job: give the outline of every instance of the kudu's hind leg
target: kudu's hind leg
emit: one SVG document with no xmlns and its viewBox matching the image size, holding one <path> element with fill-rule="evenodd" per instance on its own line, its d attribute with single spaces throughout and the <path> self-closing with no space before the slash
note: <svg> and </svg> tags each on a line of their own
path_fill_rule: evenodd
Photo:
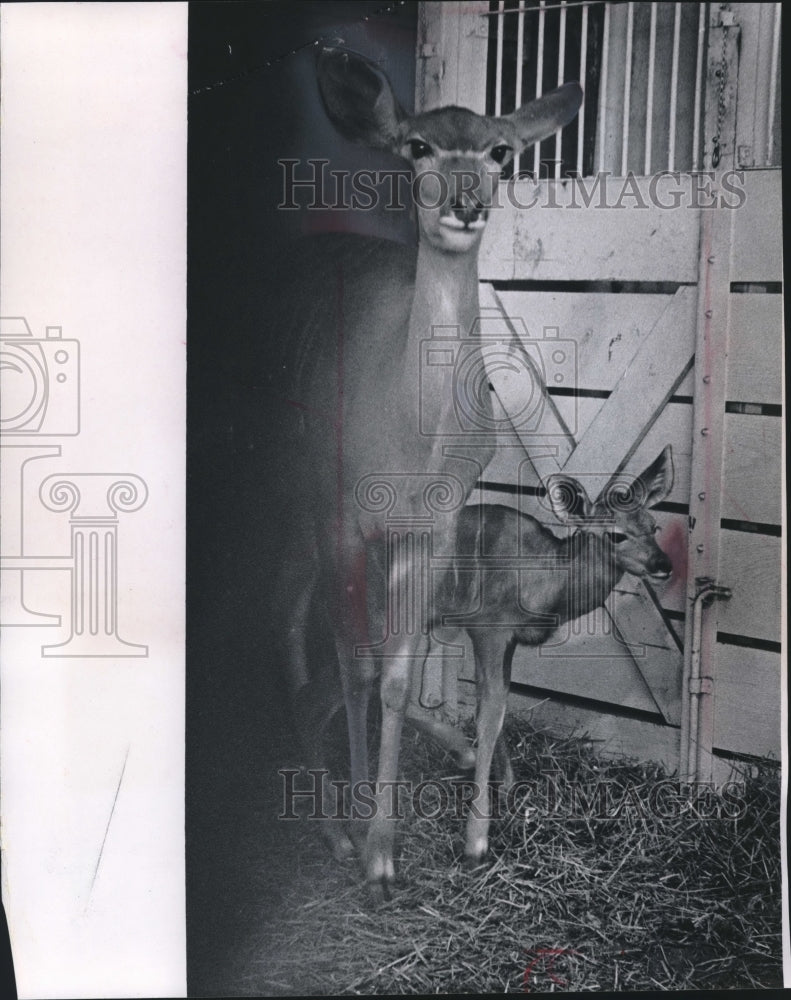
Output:
<svg viewBox="0 0 791 1000">
<path fill-rule="evenodd" d="M 367 834 L 367 816 L 364 805 L 358 811 L 356 790 L 369 783 L 368 731 L 368 712 L 375 674 L 374 661 L 363 652 L 370 642 L 369 622 L 370 618 L 368 577 L 370 572 L 368 564 L 370 554 L 364 542 L 355 536 L 333 555 L 338 559 L 335 568 L 335 617 L 332 624 L 346 712 L 352 797 L 350 831 L 352 838 L 362 851 Z"/>
<path fill-rule="evenodd" d="M 352 793 L 350 834 L 361 850 L 367 835 L 366 817 L 356 814 L 357 790 L 369 781 L 369 770 L 367 736 L 368 710 L 373 682 L 373 667 L 369 660 L 355 658 L 353 646 L 339 641 L 339 660 L 341 664 L 341 676 L 346 712 L 350 765 L 350 778 Z"/>
<path fill-rule="evenodd" d="M 409 702 L 406 708 L 405 719 L 409 725 L 437 743 L 445 750 L 453 755 L 459 767 L 464 770 L 471 770 L 475 764 L 475 750 L 469 743 L 463 732 L 457 727 L 438 719 L 433 718 L 426 713 L 416 708 Z"/>
<path fill-rule="evenodd" d="M 501 784 L 500 793 L 505 796 L 514 784 L 514 777 L 513 768 L 510 755 L 506 741 L 503 733 L 501 732 L 496 742 L 494 756 L 494 766 L 497 777 Z"/>
<path fill-rule="evenodd" d="M 306 768 L 313 777 L 313 808 L 309 816 L 322 816 L 319 828 L 334 857 L 340 861 L 355 853 L 355 847 L 346 831 L 344 820 L 348 813 L 348 803 L 344 802 L 342 788 L 332 783 L 326 754 L 327 732 L 335 712 L 328 713 L 326 704 L 317 704 L 326 694 L 326 690 L 318 690 L 316 685 L 311 685 L 299 693 L 295 701 L 295 711 L 300 721 Z"/>
<path fill-rule="evenodd" d="M 344 814 L 344 804 L 338 797 L 343 794 L 331 782 L 327 759 L 327 734 L 332 717 L 342 706 L 342 695 L 338 682 L 334 651 L 326 641 L 326 612 L 322 607 L 318 590 L 318 572 L 314 563 L 294 561 L 285 568 L 281 577 L 281 592 L 288 603 L 286 638 L 286 650 L 293 713 L 306 768 L 319 778 L 319 786 L 314 788 L 316 795 L 313 813 L 327 817 L 320 822 L 320 830 L 335 857 L 342 860 L 354 853 L 354 847 L 346 832 L 341 818 Z"/>
</svg>

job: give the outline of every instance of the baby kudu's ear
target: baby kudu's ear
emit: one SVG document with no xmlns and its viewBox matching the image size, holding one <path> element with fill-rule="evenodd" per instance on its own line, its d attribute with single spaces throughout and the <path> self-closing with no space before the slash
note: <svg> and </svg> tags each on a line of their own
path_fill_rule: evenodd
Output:
<svg viewBox="0 0 791 1000">
<path fill-rule="evenodd" d="M 592 505 L 583 486 L 575 478 L 562 474 L 554 474 L 548 478 L 545 485 L 546 489 L 547 499 L 553 512 L 560 522 L 564 524 L 580 523 L 589 518 L 592 510 Z"/>
<path fill-rule="evenodd" d="M 674 469 L 672 455 L 672 446 L 668 444 L 654 462 L 638 477 L 646 496 L 644 507 L 648 508 L 652 507 L 666 498 L 672 490 L 674 478 Z"/>
</svg>

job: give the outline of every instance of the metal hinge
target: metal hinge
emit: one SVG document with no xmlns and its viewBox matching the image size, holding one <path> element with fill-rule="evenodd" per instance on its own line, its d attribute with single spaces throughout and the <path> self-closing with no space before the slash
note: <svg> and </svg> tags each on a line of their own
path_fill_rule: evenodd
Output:
<svg viewBox="0 0 791 1000">
<path fill-rule="evenodd" d="M 714 689 L 713 677 L 700 677 L 698 678 L 691 678 L 689 681 L 689 692 L 692 694 L 711 694 Z"/>
<path fill-rule="evenodd" d="M 707 607 L 716 599 L 728 599 L 732 596 L 732 592 L 729 587 L 718 585 L 714 579 L 710 577 L 703 576 L 695 579 L 696 587 L 696 591 L 693 603 L 702 598 L 703 603 L 703 607 Z"/>
</svg>

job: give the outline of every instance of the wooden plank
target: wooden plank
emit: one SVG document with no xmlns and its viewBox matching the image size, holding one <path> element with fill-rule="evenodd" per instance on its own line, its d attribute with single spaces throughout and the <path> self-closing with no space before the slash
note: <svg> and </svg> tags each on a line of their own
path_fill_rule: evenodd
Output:
<svg viewBox="0 0 791 1000">
<path fill-rule="evenodd" d="M 775 294 L 748 294 L 731 295 L 730 339 L 728 356 L 727 399 L 735 401 L 779 404 L 782 399 L 782 349 L 783 341 L 782 296 Z"/>
<path fill-rule="evenodd" d="M 458 38 L 458 47 L 452 52 L 446 50 L 443 54 L 445 58 L 443 96 L 443 102 L 469 108 L 479 114 L 485 114 L 486 88 L 485 84 L 488 49 L 489 19 L 486 15 L 489 9 L 488 0 L 474 0 L 459 7 L 457 17 L 446 18 L 451 21 L 457 20 L 459 25 Z"/>
<path fill-rule="evenodd" d="M 779 282 L 783 280 L 782 217 L 782 175 L 779 169 L 748 171 L 744 172 L 744 203 L 733 212 L 734 222 L 730 282 Z"/>
<path fill-rule="evenodd" d="M 655 713 L 659 710 L 644 679 L 631 658 L 617 657 L 607 654 L 605 641 L 601 638 L 598 642 L 589 642 L 589 647 L 598 646 L 601 651 L 597 654 L 591 651 L 586 655 L 546 658 L 525 647 L 517 647 L 513 660 L 512 681 L 552 691 L 579 696 L 609 704 Z M 569 653 L 583 651 L 583 640 L 576 638 L 569 640 Z"/>
<path fill-rule="evenodd" d="M 667 501 L 687 504 L 689 496 L 691 453 L 692 406 L 684 403 L 668 403 L 660 413 L 622 469 L 623 474 L 637 476 L 658 456 L 668 443 L 673 447 L 674 478 L 673 489 Z M 564 399 L 557 399 L 559 410 L 564 419 L 572 420 L 572 407 L 576 410 L 576 421 L 581 437 L 587 434 L 599 412 L 608 401 L 593 399 Z M 635 415 L 629 419 L 625 418 L 619 432 L 620 436 L 626 438 L 635 437 L 641 428 L 636 406 Z M 570 463 L 566 463 L 566 472 Z"/>
<path fill-rule="evenodd" d="M 544 334 L 545 330 L 557 330 L 559 339 L 569 343 L 572 352 L 573 376 L 565 376 L 563 387 L 611 391 L 656 323 L 668 302 L 668 296 L 660 294 L 620 294 L 606 293 L 538 292 L 498 290 L 498 296 L 508 316 L 522 319 L 533 342 L 545 358 L 545 371 L 552 375 L 556 370 L 565 375 L 565 370 L 552 364 L 549 340 Z M 689 327 L 690 346 L 694 340 L 694 329 Z"/>
<path fill-rule="evenodd" d="M 419 4 L 416 73 L 416 111 L 423 111 L 446 105 L 458 105 L 470 108 L 480 114 L 485 114 L 486 89 L 485 85 L 488 38 L 488 19 L 484 16 L 488 9 L 488 3 L 475 0 L 465 4 L 462 12 L 464 16 L 448 16 L 448 11 L 440 4 Z"/>
<path fill-rule="evenodd" d="M 601 702 L 658 714 L 659 709 L 629 653 L 610 636 L 591 637 L 575 635 L 564 644 L 564 656 L 545 657 L 540 654 L 545 651 L 523 646 L 516 647 L 512 667 L 512 680 L 517 683 L 528 684 L 557 692 L 587 697 Z M 464 659 L 454 659 L 458 678 L 469 681 L 474 679 L 474 659 L 469 638 L 464 633 L 454 641 L 465 645 Z"/>
<path fill-rule="evenodd" d="M 731 5 L 736 22 L 742 26 L 738 96 L 737 131 L 737 149 L 746 146 L 750 155 L 739 159 L 739 166 L 763 165 L 766 150 L 767 130 L 767 106 L 770 87 L 772 35 L 774 16 L 774 5 L 769 3 L 735 3 Z"/>
<path fill-rule="evenodd" d="M 481 333 L 491 344 L 502 331 L 507 331 L 512 339 L 503 343 L 509 350 L 509 363 L 503 363 L 500 344 L 492 357 L 484 354 L 486 367 L 494 394 L 492 402 L 497 415 L 501 409 L 508 415 L 513 433 L 530 456 L 538 473 L 543 478 L 560 470 L 574 446 L 574 436 L 559 418 L 556 401 L 546 393 L 542 359 L 536 348 L 526 340 L 523 321 L 518 317 L 510 317 L 500 297 L 490 284 L 483 282 L 479 288 L 482 314 Z M 524 346 L 524 353 L 520 354 L 517 345 L 520 341 Z"/>
<path fill-rule="evenodd" d="M 604 710 L 572 705 L 551 699 L 520 692 L 512 691 L 509 697 L 508 708 L 510 714 L 518 719 L 523 719 L 533 728 L 545 730 L 562 737 L 576 736 L 589 738 L 603 757 L 633 759 L 660 763 L 671 773 L 678 769 L 679 732 L 677 728 L 650 721 L 609 714 Z"/>
<path fill-rule="evenodd" d="M 714 747 L 727 751 L 780 759 L 781 749 L 781 656 L 775 653 L 717 643 L 714 688 Z"/>
<path fill-rule="evenodd" d="M 625 467 L 673 393 L 690 361 L 688 329 L 694 321 L 696 298 L 694 288 L 680 288 L 667 306 L 651 334 L 634 357 L 610 396 L 581 436 L 574 451 L 564 467 L 564 471 L 573 476 L 585 475 L 598 479 L 604 488 L 609 475 Z"/>
<path fill-rule="evenodd" d="M 671 502 L 684 504 L 688 503 L 690 480 L 692 407 L 688 404 L 667 404 L 623 470 L 626 474 L 639 475 L 660 453 L 667 444 L 672 444 L 675 476 L 672 492 L 667 499 Z M 530 440 L 524 446 L 517 440 L 508 442 L 504 441 L 498 448 L 484 471 L 483 481 L 516 484 L 530 487 L 540 485 L 540 479 L 528 457 L 532 452 Z M 578 399 L 556 398 L 558 409 L 570 423 L 575 418 L 583 433 L 605 401 L 598 399 Z M 630 428 L 623 428 L 628 434 Z"/>
<path fill-rule="evenodd" d="M 658 714 L 661 710 L 644 679 L 644 671 L 637 668 L 630 650 L 620 642 L 614 632 L 589 635 L 586 631 L 594 616 L 587 616 L 575 623 L 569 623 L 554 640 L 558 645 L 535 648 L 517 646 L 512 667 L 512 681 L 567 694 L 584 697 L 619 706 Z M 445 667 L 454 671 L 456 682 L 475 681 L 474 657 L 470 640 L 466 633 L 460 633 L 453 641 L 464 648 L 462 655 L 445 658 Z M 429 689 L 426 682 L 429 660 L 423 672 L 421 704 L 429 706 L 426 696 Z M 665 657 L 664 649 L 650 650 L 646 647 L 636 652 L 644 659 L 651 654 Z M 451 689 L 446 681 L 445 690 Z"/>
<path fill-rule="evenodd" d="M 721 517 L 780 525 L 782 513 L 782 422 L 781 418 L 742 414 L 725 414 L 725 446 L 722 491 Z"/>
<path fill-rule="evenodd" d="M 718 582 L 732 589 L 731 600 L 717 602 L 704 614 L 717 617 L 717 629 L 723 632 L 777 642 L 781 641 L 780 600 L 781 582 L 782 538 L 727 530 L 722 530 L 721 535 L 720 565 Z"/>
<path fill-rule="evenodd" d="M 633 659 L 655 703 L 659 707 L 666 722 L 675 725 L 680 725 L 683 664 L 683 655 L 668 633 L 666 626 L 653 600 L 646 591 L 642 582 L 636 580 L 636 594 L 629 595 L 615 592 L 607 602 L 612 611 L 614 624 L 624 638 L 628 641 Z"/>
<path fill-rule="evenodd" d="M 529 279 L 534 280 L 606 280 L 696 282 L 698 274 L 698 230 L 700 210 L 687 203 L 673 212 L 658 206 L 649 189 L 651 178 L 618 179 L 601 177 L 559 181 L 518 181 L 500 185 L 498 206 L 492 209 L 479 256 L 479 274 L 483 280 Z M 686 197 L 695 187 L 665 179 L 658 184 L 658 197 L 669 205 L 669 193 L 662 185 L 675 183 Z"/>
<path fill-rule="evenodd" d="M 532 489 L 540 486 L 540 479 L 521 442 L 515 444 L 498 446 L 493 456 L 482 475 L 482 481 L 516 486 Z"/>
<path fill-rule="evenodd" d="M 512 416 L 512 426 L 541 479 L 562 469 L 596 478 L 591 497 L 606 484 L 608 478 L 634 451 L 637 462 L 643 462 L 640 442 L 656 422 L 664 404 L 681 382 L 684 367 L 689 365 L 695 297 L 692 289 L 679 289 L 672 298 L 662 297 L 660 313 L 650 301 L 654 322 L 641 336 L 629 335 L 618 365 L 611 368 L 607 381 L 613 385 L 610 399 L 539 394 L 537 384 L 546 379 L 553 386 L 558 380 L 577 381 L 567 362 L 574 351 L 575 339 L 559 335 L 560 326 L 542 325 L 542 337 L 526 339 L 524 319 L 513 311 L 516 300 L 507 300 L 487 283 L 481 283 L 482 306 L 500 311 L 500 323 L 512 329 L 514 337 L 521 340 L 527 356 L 527 372 L 519 370 L 519 365 L 495 365 L 488 374 L 502 408 Z M 605 365 L 602 347 L 585 348 L 584 362 L 586 369 Z M 683 465 L 682 455 L 689 452 L 689 430 L 684 426 L 677 448 L 680 469 Z M 592 343 L 592 326 L 578 332 L 579 344 Z M 690 419 L 682 404 L 671 404 L 668 413 Z M 562 356 L 563 362 L 550 382 L 552 359 Z M 638 474 L 656 455 L 652 455 L 638 468 L 625 467 Z M 679 476 L 677 491 L 685 495 L 687 483 Z M 608 363 L 612 365 L 612 345 L 618 342 L 616 333 L 607 352 Z M 667 430 L 663 425 L 655 431 L 648 444 Z M 634 427 L 634 436 L 623 433 L 624 427 Z M 529 310 L 530 303 L 523 299 L 523 306 Z M 486 321 L 496 326 L 496 317 Z M 655 454 L 668 442 L 664 439 Z M 524 407 L 535 397 L 528 411 Z M 583 296 L 588 302 L 596 296 Z M 668 356 L 676 362 L 668 365 Z"/>
</svg>

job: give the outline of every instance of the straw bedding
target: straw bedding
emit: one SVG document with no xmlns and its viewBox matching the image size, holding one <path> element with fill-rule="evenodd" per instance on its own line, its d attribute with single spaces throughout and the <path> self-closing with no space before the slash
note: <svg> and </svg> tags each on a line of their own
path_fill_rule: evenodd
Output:
<svg viewBox="0 0 791 1000">
<path fill-rule="evenodd" d="M 277 898 L 235 959 L 242 972 L 239 991 L 254 994 L 401 994 L 702 989 L 781 986 L 779 768 L 767 763 L 750 765 L 727 796 L 686 793 L 655 766 L 600 757 L 583 737 L 560 739 L 519 726 L 507 733 L 517 779 L 529 783 L 506 817 L 493 822 L 488 864 L 469 871 L 460 861 L 464 819 L 447 815 L 431 818 L 415 815 L 408 797 L 396 844 L 399 882 L 389 901 L 375 907 L 362 882 L 357 861 L 332 861 L 313 822 L 280 823 L 269 850 L 282 853 L 282 869 L 268 867 L 255 891 Z M 436 779 L 449 789 L 464 776 L 453 773 L 451 759 L 422 737 L 405 734 L 401 771 L 408 780 Z M 430 788 L 422 801 L 430 813 Z"/>
</svg>

